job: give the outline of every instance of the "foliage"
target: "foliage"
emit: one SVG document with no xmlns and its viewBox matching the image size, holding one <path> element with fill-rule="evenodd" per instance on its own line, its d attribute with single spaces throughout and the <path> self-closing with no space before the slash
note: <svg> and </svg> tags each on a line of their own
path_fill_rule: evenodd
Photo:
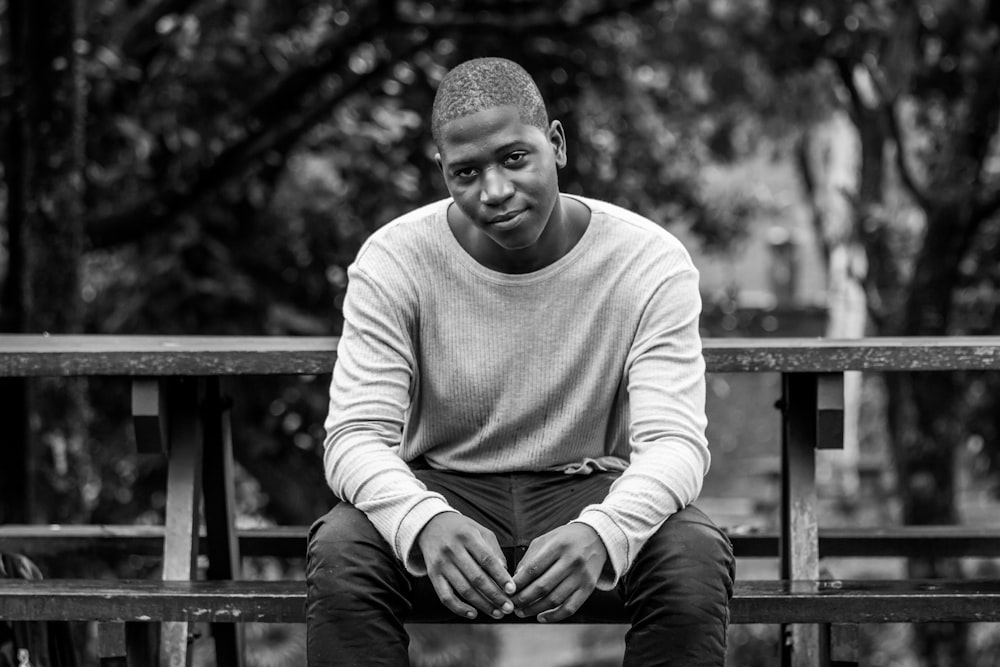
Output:
<svg viewBox="0 0 1000 667">
<path fill-rule="evenodd" d="M 551 110 L 567 129 L 571 163 L 560 177 L 565 190 L 621 202 L 675 229 L 695 232 L 708 250 L 732 246 L 764 204 L 739 189 L 716 192 L 706 187 L 706 170 L 767 151 L 782 152 L 804 125 L 836 108 L 848 109 L 861 137 L 866 164 L 854 231 L 870 255 L 866 283 L 877 333 L 898 335 L 995 333 L 1000 325 L 1000 166 L 997 135 L 1000 117 L 1000 1 L 804 0 L 568 0 L 558 4 L 531 0 L 284 0 L 98 0 L 87 4 L 87 34 L 75 47 L 87 80 L 85 229 L 88 245 L 82 259 L 84 330 L 103 333 L 216 334 L 333 334 L 338 331 L 347 267 L 366 236 L 395 215 L 443 195 L 426 118 L 437 82 L 451 65 L 477 55 L 504 55 L 520 61 L 537 77 Z M 271 520 L 306 523 L 329 502 L 319 463 L 325 402 L 322 377 L 234 385 L 237 452 L 246 486 L 258 487 L 271 502 L 244 507 Z M 55 472 L 54 486 L 80 489 L 81 500 L 50 520 L 154 520 L 135 508 L 155 508 L 163 471 L 125 456 L 127 401 L 123 388 L 94 381 L 89 388 L 94 413 L 107 419 L 90 424 L 90 463 Z M 893 406 L 923 402 L 924 408 L 894 417 L 924 429 L 906 442 L 968 444 L 981 458 L 984 475 L 1000 469 L 997 379 L 955 376 L 935 387 L 918 386 Z M 0 131 L 9 135 L 20 81 L 6 48 L 0 48 Z M 0 278 L 9 286 L 17 253 L 4 212 L 0 217 Z M 917 448 L 896 453 L 907 475 L 949 469 Z M 0 144 L 0 173 L 12 183 L 11 143 Z M 955 419 L 930 419 L 946 404 Z M 10 18 L 12 3 L 0 0 L 0 17 Z M 9 25 L 0 21 L 0 38 L 9 39 Z M 0 203 L 14 200 L 0 185 Z"/>
<path fill-rule="evenodd" d="M 83 258 L 84 330 L 105 333 L 212 334 L 336 334 L 349 262 L 370 232 L 399 213 L 446 194 L 438 176 L 426 118 L 437 82 L 450 65 L 477 55 L 504 55 L 522 62 L 538 79 L 554 116 L 562 120 L 570 137 L 571 164 L 562 175 L 563 188 L 631 206 L 670 226 L 694 228 L 710 247 L 722 247 L 741 235 L 757 203 L 733 193 L 708 193 L 700 179 L 700 166 L 752 152 L 764 129 L 760 114 L 743 113 L 751 105 L 771 106 L 769 84 L 758 58 L 740 53 L 745 26 L 762 20 L 744 5 L 630 0 L 581 0 L 554 7 L 542 2 L 324 2 L 305 0 L 276 4 L 247 0 L 106 0 L 90 5 L 85 43 L 78 51 L 89 83 L 86 141 L 86 230 L 89 248 Z M 307 521 L 316 507 L 328 501 L 318 462 L 324 406 L 320 381 L 289 379 L 265 391 L 251 381 L 231 388 L 238 405 L 263 418 L 237 421 L 237 456 L 275 503 L 267 510 L 276 518 Z M 116 475 L 94 469 L 68 483 L 93 490 L 81 509 L 116 516 L 132 493 L 117 491 Z M 95 415 L 123 414 L 120 395 L 95 392 Z M 306 479 L 312 501 L 299 502 L 278 491 L 290 479 Z M 122 427 L 94 424 L 95 436 Z"/>
</svg>

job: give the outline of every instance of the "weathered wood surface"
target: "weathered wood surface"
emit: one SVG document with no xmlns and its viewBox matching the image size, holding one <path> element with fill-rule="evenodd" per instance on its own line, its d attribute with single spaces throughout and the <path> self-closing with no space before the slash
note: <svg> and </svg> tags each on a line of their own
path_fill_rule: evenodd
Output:
<svg viewBox="0 0 1000 667">
<path fill-rule="evenodd" d="M 186 581 L 0 580 L 0 619 L 133 621 L 240 622 L 304 622 L 305 583 L 301 581 Z M 823 582 L 747 581 L 737 582 L 731 607 L 733 623 L 820 623 L 829 622 L 880 623 L 945 621 L 962 622 L 1000 622 L 1000 580 L 926 581 L 857 581 L 835 580 Z M 624 622 L 624 610 L 615 593 L 596 593 L 593 609 L 602 604 L 601 614 L 575 618 L 575 622 Z M 510 615 L 503 622 L 535 622 Z M 413 622 L 438 622 L 439 618 L 416 617 Z M 464 622 L 455 616 L 452 622 Z"/>
<path fill-rule="evenodd" d="M 242 580 L 241 560 L 236 533 L 236 505 L 231 428 L 229 418 L 229 399 L 222 393 L 222 380 L 216 376 L 205 381 L 206 398 L 203 408 L 204 454 L 202 473 L 203 508 L 209 560 L 206 577 L 212 580 Z M 211 625 L 217 667 L 242 667 L 246 664 L 243 626 L 225 623 Z M 195 530 L 195 543 L 199 541 Z"/>
<path fill-rule="evenodd" d="M 332 371 L 338 339 L 334 337 L 168 336 L 34 335 L 0 334 L 0 376 L 120 375 L 124 376 L 324 374 Z M 708 372 L 815 372 L 909 370 L 939 371 L 977 369 L 1000 369 L 1000 336 L 954 337 L 871 338 L 851 340 L 799 338 L 752 339 L 707 339 L 703 342 Z"/>
<path fill-rule="evenodd" d="M 825 377 L 815 373 L 783 374 L 782 407 L 783 414 L 782 457 L 782 486 L 780 511 L 781 551 L 779 559 L 780 577 L 785 580 L 819 580 L 817 496 L 815 481 L 815 459 L 817 445 L 819 441 L 817 408 L 820 378 Z M 786 640 L 781 642 L 782 664 L 791 667 L 807 667 L 824 664 L 827 651 L 827 630 L 818 625 L 797 623 L 782 628 Z"/>
<path fill-rule="evenodd" d="M 868 557 L 892 558 L 929 556 L 944 557 L 1000 557 L 1000 533 L 974 526 L 905 526 L 881 528 L 819 528 L 819 554 L 823 558 Z M 91 554 L 103 556 L 162 556 L 164 526 L 62 525 L 55 526 L 12 524 L 0 526 L 0 550 L 30 555 Z M 270 556 L 288 558 L 305 558 L 309 525 L 237 529 L 239 552 L 244 557 Z M 731 529 L 726 531 L 730 538 L 737 558 L 773 558 L 779 555 L 779 536 L 775 531 L 743 532 Z M 199 546 L 202 554 L 208 554 L 207 541 L 203 530 Z"/>
<path fill-rule="evenodd" d="M 163 380 L 166 397 L 168 445 L 169 449 L 162 579 L 188 581 L 197 578 L 197 566 L 200 504 L 202 493 L 202 473 L 204 441 L 201 426 L 201 398 L 198 380 L 190 378 Z M 190 628 L 186 620 L 166 622 L 161 628 L 160 664 L 169 667 L 189 667 L 191 661 L 189 641 Z"/>
</svg>

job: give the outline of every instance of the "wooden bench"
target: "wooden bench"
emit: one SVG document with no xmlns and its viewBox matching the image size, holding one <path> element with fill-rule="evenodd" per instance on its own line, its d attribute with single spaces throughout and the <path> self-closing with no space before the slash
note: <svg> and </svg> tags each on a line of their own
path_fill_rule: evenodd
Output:
<svg viewBox="0 0 1000 667">
<path fill-rule="evenodd" d="M 248 622 L 271 623 L 304 623 L 305 585 L 300 581 L 187 581 L 0 580 L 0 618 L 71 621 L 101 621 L 101 667 L 156 664 L 156 654 L 149 650 L 147 628 L 152 620 L 183 624 L 213 623 L 216 627 Z M 1000 622 L 1000 581 L 827 581 L 737 581 L 731 608 L 731 623 L 820 624 L 822 647 L 816 658 L 819 663 L 842 666 L 859 664 L 853 630 L 860 623 Z M 614 593 L 598 592 L 567 623 L 626 623 L 624 611 Z M 468 623 L 467 619 L 457 618 L 432 601 L 417 602 L 410 623 Z M 503 623 L 529 623 L 533 620 L 508 616 Z"/>
<path fill-rule="evenodd" d="M 0 580 L 0 618 L 143 623 L 153 620 L 198 623 L 304 623 L 305 585 L 303 581 L 233 581 L 67 580 Z M 842 623 L 849 618 L 851 623 L 907 623 L 942 621 L 971 622 L 1000 622 L 1000 581 L 825 580 L 821 581 L 737 581 L 731 608 L 731 623 L 742 624 Z M 567 623 L 628 623 L 616 593 L 597 591 Z M 451 614 L 428 599 L 416 604 L 410 623 L 476 623 Z M 535 623 L 512 615 L 497 623 Z"/>
<path fill-rule="evenodd" d="M 865 528 L 820 528 L 818 532 L 818 548 L 820 558 L 980 557 L 985 558 L 1000 558 L 1000 532 L 986 532 L 980 527 L 964 525 L 912 526 Z M 111 557 L 129 555 L 158 557 L 163 555 L 165 533 L 164 526 L 78 525 L 62 525 L 0 524 L 0 550 L 31 555 L 87 554 Z M 245 557 L 305 558 L 308 525 L 240 529 L 235 530 L 240 556 Z M 722 527 L 732 541 L 736 558 L 777 558 L 780 552 L 780 533 L 771 530 L 733 531 Z M 198 542 L 198 554 L 208 555 L 208 542 L 202 529 Z"/>
<path fill-rule="evenodd" d="M 219 666 L 243 664 L 238 622 L 301 622 L 304 593 L 302 582 L 239 582 L 242 555 L 301 556 L 305 540 L 303 527 L 237 532 L 233 518 L 232 446 L 221 379 L 249 375 L 313 375 L 330 373 L 336 349 L 335 338 L 28 336 L 0 336 L 0 376 L 118 376 L 130 379 L 138 451 L 166 454 L 168 471 L 166 515 L 163 527 L 0 526 L 0 549 L 47 552 L 91 548 L 162 554 L 164 581 L 81 581 L 3 582 L 0 586 L 0 617 L 102 621 L 102 654 L 114 662 L 129 648 L 131 665 L 154 661 L 145 626 L 160 624 L 161 658 L 171 664 L 187 663 L 189 623 L 212 622 Z M 739 558 L 778 556 L 779 581 L 740 581 L 733 603 L 734 623 L 773 623 L 785 625 L 785 665 L 849 664 L 857 659 L 830 628 L 851 627 L 861 622 L 1000 621 L 997 582 L 821 581 L 820 556 L 997 555 L 1000 538 L 965 527 L 819 531 L 815 478 L 815 449 L 842 447 L 843 371 L 940 371 L 962 369 L 1000 370 L 1000 337 L 973 338 L 832 340 L 706 339 L 707 372 L 774 372 L 782 374 L 781 519 L 776 534 L 732 535 Z M 621 605 L 611 597 L 596 595 L 578 621 L 621 622 Z M 196 555 L 209 557 L 208 581 L 197 581 Z M 204 528 L 198 510 L 204 490 Z M 419 606 L 415 621 L 429 621 Z"/>
</svg>

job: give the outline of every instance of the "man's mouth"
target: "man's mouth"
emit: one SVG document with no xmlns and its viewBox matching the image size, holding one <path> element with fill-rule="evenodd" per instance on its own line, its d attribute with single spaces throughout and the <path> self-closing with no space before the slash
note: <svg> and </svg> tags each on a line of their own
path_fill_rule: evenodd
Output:
<svg viewBox="0 0 1000 667">
<path fill-rule="evenodd" d="M 511 221 L 523 212 L 522 210 L 508 212 L 495 216 L 488 221 L 488 224 L 493 225 L 497 225 Z"/>
</svg>

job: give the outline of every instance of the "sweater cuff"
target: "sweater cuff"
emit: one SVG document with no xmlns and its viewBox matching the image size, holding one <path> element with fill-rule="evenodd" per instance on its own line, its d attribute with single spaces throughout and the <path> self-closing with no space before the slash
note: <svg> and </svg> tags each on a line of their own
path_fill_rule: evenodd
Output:
<svg viewBox="0 0 1000 667">
<path fill-rule="evenodd" d="M 458 512 L 454 508 L 450 507 L 444 499 L 439 496 L 432 496 L 424 499 L 412 507 L 402 519 L 396 532 L 394 548 L 398 557 L 408 572 L 414 576 L 426 576 L 427 572 L 423 557 L 419 550 L 414 548 L 418 535 L 426 525 L 433 517 L 445 512 Z"/>
<path fill-rule="evenodd" d="M 629 545 L 627 536 L 617 524 L 603 511 L 592 506 L 584 509 L 580 516 L 570 523 L 580 523 L 590 526 L 598 535 L 602 541 L 608 554 L 608 562 L 602 572 L 596 584 L 596 588 L 603 590 L 611 590 L 616 587 L 620 578 L 627 570 L 630 562 Z"/>
</svg>

